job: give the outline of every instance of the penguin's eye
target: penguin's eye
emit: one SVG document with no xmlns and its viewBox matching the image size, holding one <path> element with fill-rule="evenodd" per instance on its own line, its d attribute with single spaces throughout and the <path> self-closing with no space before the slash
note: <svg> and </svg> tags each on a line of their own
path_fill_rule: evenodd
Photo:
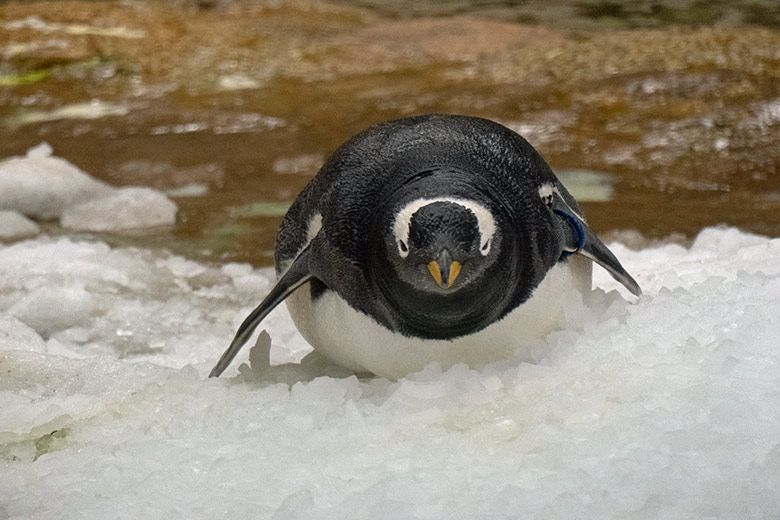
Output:
<svg viewBox="0 0 780 520">
<path fill-rule="evenodd" d="M 408 247 L 405 241 L 399 239 L 398 244 L 399 249 L 401 257 L 406 257 L 408 254 Z"/>
<path fill-rule="evenodd" d="M 492 241 L 492 237 L 490 240 L 489 238 L 481 248 L 481 252 L 483 256 L 487 255 L 489 253 Z"/>
</svg>

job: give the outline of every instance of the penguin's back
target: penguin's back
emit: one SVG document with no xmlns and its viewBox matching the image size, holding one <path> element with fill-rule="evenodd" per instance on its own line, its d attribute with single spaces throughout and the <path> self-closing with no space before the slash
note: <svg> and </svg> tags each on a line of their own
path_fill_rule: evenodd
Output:
<svg viewBox="0 0 780 520">
<path fill-rule="evenodd" d="M 575 210 L 580 211 L 577 203 L 560 183 L 542 158 L 524 138 L 507 128 L 490 120 L 466 116 L 432 114 L 381 123 L 355 135 L 336 150 L 301 193 L 283 219 L 277 238 L 275 264 L 279 274 L 311 239 L 313 232 L 322 229 L 331 243 L 332 253 L 348 261 L 360 262 L 365 252 L 366 233 L 361 233 L 355 222 L 364 227 L 377 218 L 377 208 L 383 207 L 405 185 L 427 175 L 445 174 L 453 178 L 451 195 L 469 199 L 476 187 L 519 223 L 539 218 L 540 206 L 533 203 L 541 186 L 553 186 Z"/>
</svg>

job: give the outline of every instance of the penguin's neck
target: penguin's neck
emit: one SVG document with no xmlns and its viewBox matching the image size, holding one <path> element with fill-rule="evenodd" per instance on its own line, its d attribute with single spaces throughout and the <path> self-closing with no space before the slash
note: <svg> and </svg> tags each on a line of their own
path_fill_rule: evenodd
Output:
<svg viewBox="0 0 780 520">
<path fill-rule="evenodd" d="M 472 281 L 466 286 L 451 292 L 436 292 L 396 283 L 388 277 L 389 273 L 385 272 L 384 281 L 378 283 L 376 289 L 382 295 L 375 300 L 388 302 L 382 310 L 389 328 L 406 335 L 430 339 L 451 339 L 472 333 L 482 329 L 507 313 L 511 308 L 515 287 L 509 285 L 505 281 L 516 279 L 511 272 L 503 272 L 512 267 L 499 264 L 487 270 L 477 279 Z"/>
</svg>

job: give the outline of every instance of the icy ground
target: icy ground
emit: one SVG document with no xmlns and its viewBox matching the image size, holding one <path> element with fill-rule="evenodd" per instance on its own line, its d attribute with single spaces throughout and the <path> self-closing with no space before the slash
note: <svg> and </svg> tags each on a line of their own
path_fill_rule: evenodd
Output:
<svg viewBox="0 0 780 520">
<path fill-rule="evenodd" d="M 573 300 L 561 329 L 531 347 L 536 364 L 511 359 L 475 370 L 460 365 L 445 371 L 434 365 L 397 382 L 340 375 L 318 365 L 263 368 L 268 362 L 259 341 L 249 368 L 245 350 L 223 379 L 204 378 L 242 320 L 269 287 L 270 272 L 235 264 L 213 267 L 152 250 L 111 249 L 106 244 L 40 237 L 0 247 L 0 519 L 123 518 L 351 519 L 704 518 L 780 518 L 780 242 L 727 229 L 706 229 L 689 250 L 673 244 L 635 252 L 613 243 L 613 250 L 646 291 L 638 300 L 626 295 L 600 268 L 595 271 L 596 289 L 587 305 Z M 271 362 L 276 365 L 300 360 L 307 348 L 282 307 L 264 323 L 272 337 Z"/>
</svg>

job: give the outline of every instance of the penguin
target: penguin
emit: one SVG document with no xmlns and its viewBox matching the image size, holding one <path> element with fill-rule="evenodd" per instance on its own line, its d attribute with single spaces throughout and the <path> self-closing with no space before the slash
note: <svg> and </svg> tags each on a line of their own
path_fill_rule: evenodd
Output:
<svg viewBox="0 0 780 520">
<path fill-rule="evenodd" d="M 352 371 L 396 379 L 419 370 L 433 360 L 445 368 L 461 362 L 474 367 L 509 357 L 518 348 L 556 329 L 566 301 L 590 291 L 592 261 L 604 268 L 632 294 L 640 296 L 640 287 L 586 223 L 582 210 L 535 149 L 521 136 L 496 122 L 470 116 L 431 114 L 383 122 L 360 132 L 338 148 L 298 196 L 282 220 L 276 241 L 274 261 L 278 282 L 240 326 L 232 342 L 209 375 L 219 376 L 269 312 L 284 300 L 297 329 L 318 353 Z"/>
</svg>

